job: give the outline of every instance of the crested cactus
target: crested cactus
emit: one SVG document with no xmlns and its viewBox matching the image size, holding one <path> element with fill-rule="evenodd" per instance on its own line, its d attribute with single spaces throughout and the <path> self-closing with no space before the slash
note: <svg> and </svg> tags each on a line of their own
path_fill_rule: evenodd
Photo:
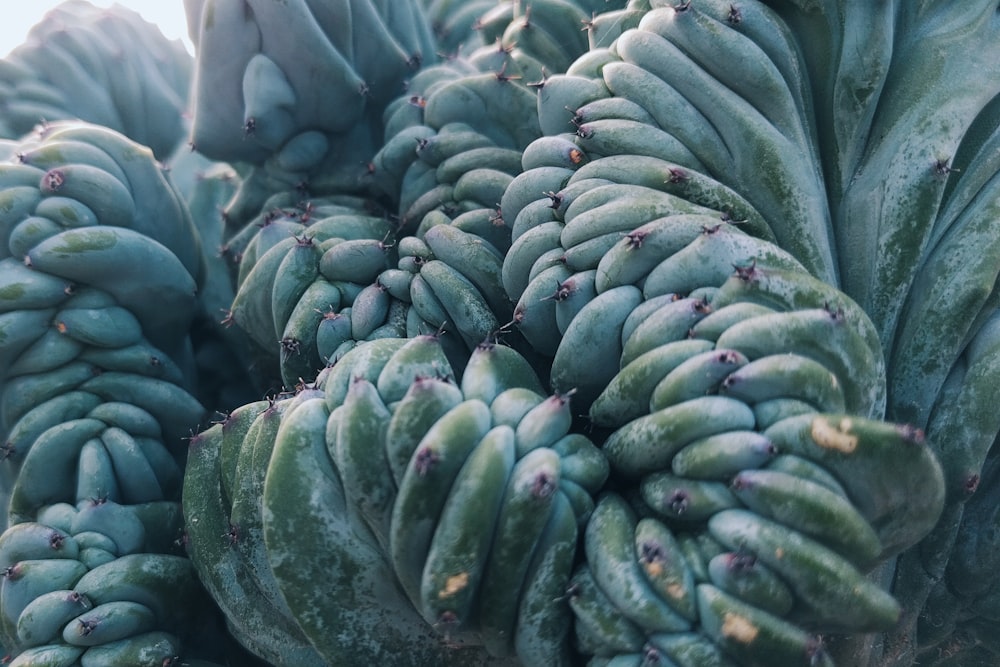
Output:
<svg viewBox="0 0 1000 667">
<path fill-rule="evenodd" d="M 3 545 L 2 644 L 16 664 L 36 664 L 47 655 L 113 664 L 136 659 L 140 653 L 171 660 L 192 631 L 187 615 L 203 594 L 192 565 L 173 544 L 184 528 L 179 501 L 185 463 L 180 441 L 204 418 L 205 409 L 193 395 L 195 365 L 189 335 L 198 307 L 198 290 L 206 270 L 199 239 L 188 210 L 149 149 L 110 129 L 77 121 L 54 122 L 19 143 L 14 156 L 3 168 L 5 200 L 3 265 L 6 362 L 0 392 L 6 530 L 0 536 Z"/>
<path fill-rule="evenodd" d="M 170 553 L 160 536 L 171 529 L 179 531 L 183 520 L 176 503 L 119 504 L 111 500 L 88 499 L 76 505 L 58 502 L 45 508 L 35 521 L 18 522 L 0 535 L 0 565 L 3 569 L 1 625 L 4 646 L 15 656 L 11 664 L 34 665 L 45 653 L 60 655 L 62 660 L 119 664 L 143 653 L 160 661 L 172 659 L 180 649 L 183 637 L 192 631 L 192 622 L 200 617 L 190 610 L 204 603 L 204 594 L 189 559 L 180 554 Z"/>
<path fill-rule="evenodd" d="M 437 335 L 360 342 L 313 384 L 290 396 L 241 408 L 194 440 L 185 496 L 185 514 L 198 525 L 189 543 L 196 564 L 249 647 L 265 637 L 287 632 L 278 657 L 273 648 L 263 653 L 277 664 L 314 664 L 316 656 L 288 654 L 288 646 L 314 647 L 325 664 L 408 654 L 416 664 L 568 664 L 570 613 L 558 594 L 565 589 L 576 548 L 577 530 L 593 509 L 592 496 L 608 476 L 607 462 L 589 438 L 571 432 L 570 395 L 546 396 L 529 363 L 510 348 L 486 342 L 473 352 L 461 377 L 456 377 Z M 376 618 L 392 613 L 391 632 L 363 620 Z M 217 528 L 231 526 L 232 548 L 225 546 Z M 372 634 L 341 631 L 348 627 L 369 627 Z M 316 577 L 333 577 L 328 586 L 315 587 Z M 305 562 L 299 557 L 305 550 L 317 555 Z"/>
<path fill-rule="evenodd" d="M 0 65 L 0 156 L 0 330 L 0 407 L 8 529 L 0 534 L 0 639 L 13 664 L 336 665 L 360 662 L 495 666 L 796 665 L 938 666 L 994 663 L 996 502 L 997 235 L 998 48 L 995 0 L 871 4 L 828 0 L 520 0 L 516 2 L 185 0 L 195 55 L 191 88 L 163 107 L 159 122 L 188 104 L 192 153 L 172 152 L 166 172 L 153 162 L 173 130 L 124 137 L 96 125 L 54 123 L 29 136 L 12 131 L 19 104 L 59 106 L 54 86 L 15 57 Z M 109 48 L 79 48 L 114 23 L 72 0 L 35 33 L 51 39 L 58 65 L 79 57 L 97 74 Z M 117 108 L 137 110 L 162 94 L 158 80 Z M 210 617 L 187 618 L 207 592 Z M 85 118 L 97 97 L 60 116 Z"/>
<path fill-rule="evenodd" d="M 135 12 L 119 6 L 110 9 L 97 7 L 83 0 L 70 0 L 59 5 L 31 30 L 25 42 L 14 49 L 4 60 L 0 73 L 0 127 L 4 136 L 15 140 L 27 134 L 37 125 L 47 122 L 76 119 L 111 128 L 150 148 L 160 160 L 167 159 L 183 141 L 187 133 L 184 117 L 194 61 L 180 41 L 168 41 L 157 28 Z"/>
</svg>

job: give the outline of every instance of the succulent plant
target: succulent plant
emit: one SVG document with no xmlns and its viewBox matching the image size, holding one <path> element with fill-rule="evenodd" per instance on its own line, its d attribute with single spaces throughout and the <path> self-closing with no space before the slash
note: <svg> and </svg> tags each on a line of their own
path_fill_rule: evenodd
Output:
<svg viewBox="0 0 1000 667">
<path fill-rule="evenodd" d="M 30 31 L 25 41 L 4 58 L 0 78 L 0 106 L 3 116 L 0 132 L 5 138 L 18 139 L 32 131 L 37 125 L 60 120 L 81 120 L 116 130 L 142 145 L 150 147 L 158 159 L 165 160 L 183 143 L 187 133 L 185 116 L 194 60 L 181 42 L 167 40 L 156 26 L 146 21 L 136 12 L 120 7 L 113 9 L 99 8 L 83 0 L 68 0 L 47 13 Z"/>
<path fill-rule="evenodd" d="M 15 665 L 336 665 L 383 660 L 397 664 L 566 666 L 963 665 L 995 663 L 996 574 L 997 302 L 998 8 L 995 0 L 860 3 L 843 0 L 521 0 L 517 2 L 185 0 L 195 54 L 190 84 L 134 135 L 73 105 L 64 67 L 99 69 L 118 16 L 72 0 L 35 33 L 53 38 L 63 78 L 46 78 L 30 41 L 0 66 L 0 127 L 8 137 L 0 148 L 0 330 L 0 429 L 5 433 L 3 483 L 9 526 L 0 536 L 0 640 Z M 124 82 L 99 80 L 93 104 L 135 111 L 164 93 L 160 78 L 120 102 Z M 76 120 L 16 130 L 18 104 L 45 104 Z M 191 152 L 171 151 L 177 98 L 190 107 Z M 165 63 L 153 39 L 136 64 Z M 164 77 L 186 87 L 184 57 Z M 209 614 L 190 617 L 207 595 Z"/>
</svg>

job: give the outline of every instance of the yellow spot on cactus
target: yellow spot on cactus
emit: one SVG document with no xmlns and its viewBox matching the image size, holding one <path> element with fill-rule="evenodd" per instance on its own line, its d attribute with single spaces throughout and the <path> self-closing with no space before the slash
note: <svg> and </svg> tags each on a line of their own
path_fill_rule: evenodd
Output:
<svg viewBox="0 0 1000 667">
<path fill-rule="evenodd" d="M 832 424 L 823 417 L 816 417 L 811 424 L 811 437 L 816 444 L 823 448 L 836 450 L 846 454 L 852 454 L 858 445 L 858 437 L 850 433 L 853 424 L 850 418 L 844 418 L 836 425 Z"/>
<path fill-rule="evenodd" d="M 458 593 L 467 587 L 469 583 L 469 576 L 468 572 L 463 572 L 452 576 L 447 579 L 444 586 L 438 593 L 438 598 L 444 598 L 449 597 Z"/>
<path fill-rule="evenodd" d="M 759 633 L 759 628 L 746 618 L 738 614 L 731 612 L 725 612 L 721 629 L 722 636 L 732 639 L 743 644 L 749 645 L 755 640 Z"/>
</svg>

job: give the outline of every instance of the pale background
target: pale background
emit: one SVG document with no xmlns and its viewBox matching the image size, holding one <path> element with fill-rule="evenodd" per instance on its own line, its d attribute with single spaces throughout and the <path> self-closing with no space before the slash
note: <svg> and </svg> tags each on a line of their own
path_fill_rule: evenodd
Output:
<svg viewBox="0 0 1000 667">
<path fill-rule="evenodd" d="M 11 50 L 24 41 L 31 26 L 40 21 L 46 12 L 61 3 L 61 0 L 0 0 L 2 15 L 0 22 L 0 57 L 5 57 Z M 147 20 L 158 25 L 168 39 L 182 39 L 189 51 L 193 51 L 187 36 L 187 29 L 182 0 L 103 0 L 90 0 L 91 4 L 100 7 L 106 7 L 117 4 L 127 7 L 139 13 Z"/>
</svg>

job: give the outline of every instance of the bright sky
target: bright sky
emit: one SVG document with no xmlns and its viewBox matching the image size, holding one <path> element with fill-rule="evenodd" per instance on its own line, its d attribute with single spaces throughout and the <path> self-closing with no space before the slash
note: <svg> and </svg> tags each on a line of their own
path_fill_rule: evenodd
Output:
<svg viewBox="0 0 1000 667">
<path fill-rule="evenodd" d="M 46 12 L 61 3 L 61 0 L 31 0 L 27 2 L 16 2 L 12 0 L 4 0 L 3 16 L 0 22 L 0 57 L 6 56 L 11 50 L 24 41 L 31 26 L 40 21 Z M 143 16 L 146 20 L 157 24 L 168 39 L 182 39 L 191 51 L 191 46 L 187 38 L 187 29 L 182 0 L 89 0 L 94 6 L 106 7 L 117 4 L 130 8 Z"/>
</svg>

